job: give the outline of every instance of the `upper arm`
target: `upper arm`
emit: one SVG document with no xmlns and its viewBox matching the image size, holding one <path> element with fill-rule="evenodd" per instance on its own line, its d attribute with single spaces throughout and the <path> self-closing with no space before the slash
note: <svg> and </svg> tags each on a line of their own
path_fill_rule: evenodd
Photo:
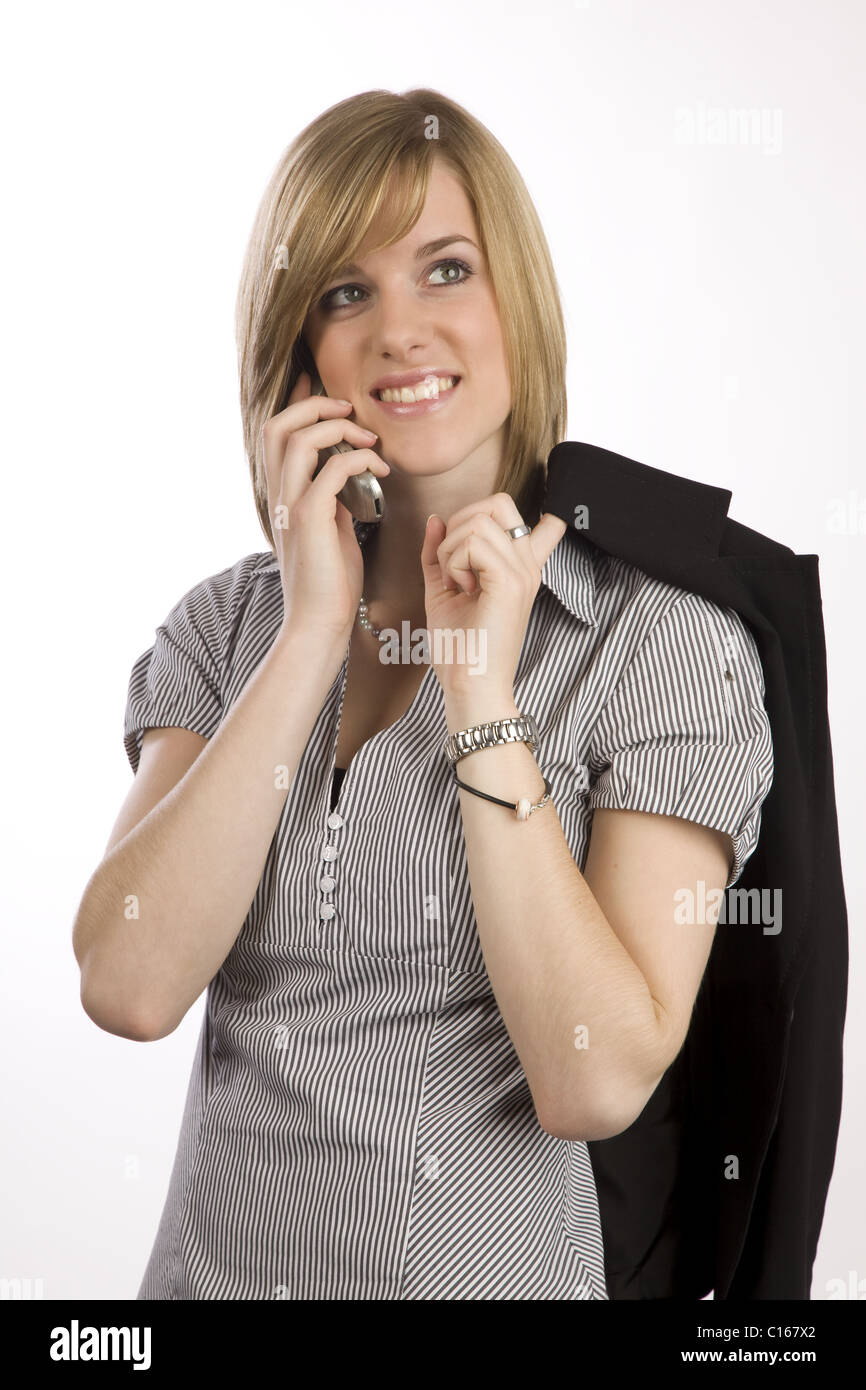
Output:
<svg viewBox="0 0 866 1390">
<path fill-rule="evenodd" d="M 181 780 L 208 742 L 206 738 L 189 730 L 178 727 L 146 728 L 141 739 L 141 753 L 135 778 L 117 816 L 104 851 L 102 863 L 111 852 Z M 72 936 L 72 948 L 79 966 L 83 969 L 84 952 L 81 947 L 77 917 Z"/>
<path fill-rule="evenodd" d="M 711 950 L 718 909 L 758 841 L 762 804 L 772 782 L 772 737 L 764 700 L 765 684 L 756 642 L 736 613 L 685 591 L 641 642 L 595 722 L 590 759 L 599 770 L 587 797 L 594 816 L 583 875 L 607 920 L 644 977 L 658 1019 L 652 1046 L 633 1059 L 629 1081 L 642 1101 L 635 1118 L 682 1047 Z M 690 898 L 699 910 L 692 914 L 682 911 Z"/>
<path fill-rule="evenodd" d="M 696 903 L 718 904 L 729 875 L 732 853 L 731 835 L 678 817 L 631 810 L 598 808 L 594 811 L 590 843 L 583 875 L 609 924 L 645 978 L 659 1018 L 660 1049 L 656 1058 L 648 1059 L 645 1101 L 679 1052 L 687 1034 L 696 997 L 712 945 L 718 909 L 694 914 L 696 920 L 683 922 L 682 890 L 694 893 Z"/>
<path fill-rule="evenodd" d="M 184 776 L 207 744 L 208 739 L 193 731 L 178 727 L 148 728 L 142 736 L 140 760 L 134 781 L 122 805 L 109 837 L 105 851 L 106 855 L 161 801 Z"/>
</svg>

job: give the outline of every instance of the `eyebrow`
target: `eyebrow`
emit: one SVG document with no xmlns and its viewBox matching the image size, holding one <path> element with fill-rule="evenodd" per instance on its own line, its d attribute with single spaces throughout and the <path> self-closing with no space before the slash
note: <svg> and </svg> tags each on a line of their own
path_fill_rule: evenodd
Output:
<svg viewBox="0 0 866 1390">
<path fill-rule="evenodd" d="M 478 251 L 479 249 L 471 239 L 461 234 L 448 234 L 418 248 L 415 253 L 415 260 L 419 261 L 456 242 L 465 242 Z M 362 268 L 354 263 L 347 263 L 335 269 L 329 280 L 344 274 L 364 274 Z"/>
</svg>

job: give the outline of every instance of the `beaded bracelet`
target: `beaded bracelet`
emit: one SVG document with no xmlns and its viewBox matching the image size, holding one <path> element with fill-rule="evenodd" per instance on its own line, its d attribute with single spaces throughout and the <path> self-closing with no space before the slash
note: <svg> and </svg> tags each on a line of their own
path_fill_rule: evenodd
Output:
<svg viewBox="0 0 866 1390">
<path fill-rule="evenodd" d="M 548 780 L 544 777 L 545 794 L 539 801 L 533 804 L 526 797 L 522 798 L 515 804 L 483 792 L 461 781 L 457 775 L 456 764 L 454 770 L 454 780 L 458 786 L 482 798 L 515 811 L 518 820 L 525 821 L 534 811 L 543 807 L 550 798 L 551 790 Z"/>
</svg>

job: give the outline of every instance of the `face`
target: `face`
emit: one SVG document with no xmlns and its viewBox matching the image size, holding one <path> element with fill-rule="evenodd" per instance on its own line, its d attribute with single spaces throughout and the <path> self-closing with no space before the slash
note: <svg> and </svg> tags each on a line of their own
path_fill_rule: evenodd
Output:
<svg viewBox="0 0 866 1390">
<path fill-rule="evenodd" d="M 327 395 L 352 401 L 353 419 L 380 435 L 372 448 L 397 471 L 416 476 L 440 474 L 465 464 L 474 472 L 493 475 L 500 461 L 512 396 L 498 310 L 471 207 L 461 184 L 440 160 L 435 160 L 421 217 L 404 239 L 369 256 L 362 246 L 355 268 L 334 275 L 309 312 L 304 331 Z M 436 394 L 430 379 L 424 404 L 382 403 L 371 390 L 384 378 L 421 370 L 424 378 L 457 377 L 455 385 Z M 436 241 L 448 242 L 420 256 L 418 251 Z"/>
</svg>

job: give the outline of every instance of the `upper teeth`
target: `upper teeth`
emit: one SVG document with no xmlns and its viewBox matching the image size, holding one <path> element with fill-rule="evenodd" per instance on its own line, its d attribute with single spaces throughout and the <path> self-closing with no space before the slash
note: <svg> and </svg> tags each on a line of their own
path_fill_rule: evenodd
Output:
<svg viewBox="0 0 866 1390">
<path fill-rule="evenodd" d="M 395 402 L 410 402 L 438 397 L 439 392 L 452 388 L 457 379 L 451 376 L 435 378 L 431 377 L 419 382 L 415 387 L 389 388 L 381 388 L 377 393 L 381 400 Z"/>
</svg>

